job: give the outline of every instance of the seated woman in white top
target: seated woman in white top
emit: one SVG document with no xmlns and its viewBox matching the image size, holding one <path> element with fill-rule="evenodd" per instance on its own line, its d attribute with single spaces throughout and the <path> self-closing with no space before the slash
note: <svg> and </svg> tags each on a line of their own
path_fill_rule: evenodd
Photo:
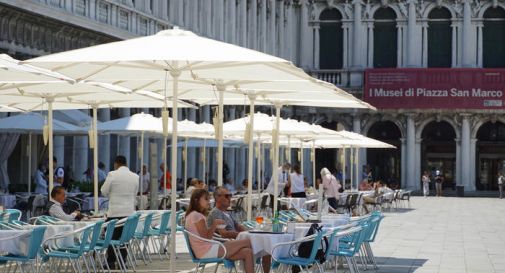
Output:
<svg viewBox="0 0 505 273">
<path fill-rule="evenodd" d="M 293 167 L 293 171 L 289 176 L 288 184 L 291 190 L 291 197 L 298 198 L 306 198 L 306 195 L 304 181 L 304 177 L 301 173 L 300 166 L 296 165 Z"/>
</svg>

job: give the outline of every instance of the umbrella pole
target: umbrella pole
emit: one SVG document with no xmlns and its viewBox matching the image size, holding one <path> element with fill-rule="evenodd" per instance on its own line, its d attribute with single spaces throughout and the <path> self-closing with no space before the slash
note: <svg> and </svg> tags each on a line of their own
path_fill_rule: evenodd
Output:
<svg viewBox="0 0 505 273">
<path fill-rule="evenodd" d="M 140 148 L 139 152 L 140 158 L 140 188 L 139 186 L 140 191 L 139 198 L 139 207 L 142 211 L 143 207 L 143 191 L 144 193 L 143 184 L 143 176 L 144 156 L 144 131 L 142 131 L 141 134 Z"/>
<path fill-rule="evenodd" d="M 173 88 L 172 105 L 173 103 L 172 112 L 172 131 L 171 164 L 172 173 L 171 180 L 171 211 L 172 211 L 170 219 L 171 226 L 170 253 L 170 272 L 175 273 L 176 271 L 175 267 L 176 259 L 176 230 L 177 226 L 176 219 L 176 209 L 177 187 L 177 154 L 178 112 L 178 83 L 179 77 L 181 73 L 179 70 L 173 70 L 169 72 L 173 78 Z"/>
<path fill-rule="evenodd" d="M 262 188 L 261 169 L 261 143 L 259 139 L 258 138 L 257 145 L 256 153 L 257 159 L 257 177 L 256 177 L 258 184 L 257 186 L 258 190 L 258 194 L 261 194 Z"/>
<path fill-rule="evenodd" d="M 342 165 L 342 178 L 343 188 L 345 191 L 346 183 L 346 151 L 345 147 L 342 147 L 343 156 Z"/>
<path fill-rule="evenodd" d="M 168 136 L 165 132 L 164 134 L 163 143 L 163 159 L 164 171 L 162 172 L 163 190 L 163 198 L 166 198 L 167 196 L 167 180 L 166 176 L 167 164 L 167 140 Z M 165 200 L 164 205 L 164 210 L 168 209 L 167 208 L 167 203 Z"/>
<path fill-rule="evenodd" d="M 93 110 L 93 146 L 94 144 L 93 153 L 93 167 L 94 195 L 94 204 L 95 214 L 98 214 L 99 210 L 98 189 L 98 148 L 97 127 L 97 106 L 93 104 L 92 112 Z"/>
<path fill-rule="evenodd" d="M 32 168 L 32 134 L 30 131 L 28 138 L 28 152 L 27 150 L 28 156 L 28 193 L 30 196 L 31 192 L 31 186 Z"/>
<path fill-rule="evenodd" d="M 54 99 L 52 98 L 46 98 L 46 100 L 48 104 L 48 149 L 49 165 L 49 177 L 48 194 L 49 192 L 49 195 L 53 188 L 54 182 L 54 172 L 53 151 L 53 103 Z"/>
<path fill-rule="evenodd" d="M 313 180 L 313 186 L 315 189 L 316 185 L 316 169 L 315 152 L 315 148 L 314 143 L 313 141 L 311 153 L 312 164 Z"/>
<path fill-rule="evenodd" d="M 355 157 L 356 175 L 356 189 L 358 189 L 359 182 L 361 178 L 360 177 L 360 172 L 361 174 L 359 163 L 359 148 L 355 148 Z"/>
<path fill-rule="evenodd" d="M 188 188 L 188 139 L 186 136 L 184 143 L 184 150 L 182 154 L 182 159 L 184 162 L 184 193 L 186 193 L 186 189 Z"/>
<path fill-rule="evenodd" d="M 219 93 L 218 116 L 218 163 L 218 170 L 217 177 L 218 175 L 217 183 L 218 187 L 223 185 L 223 164 L 224 166 L 223 157 L 223 130 L 224 108 L 224 96 L 225 86 L 224 86 L 220 84 L 216 86 Z"/>
<path fill-rule="evenodd" d="M 288 153 L 286 154 L 288 155 L 287 158 L 287 162 L 289 162 L 291 164 L 291 138 L 289 134 L 288 136 L 288 144 L 287 149 Z"/>
<path fill-rule="evenodd" d="M 350 182 L 351 190 L 353 189 L 354 185 L 353 181 L 354 179 L 354 151 L 351 146 L 350 151 Z"/>
<path fill-rule="evenodd" d="M 252 216 L 252 195 L 253 173 L 254 149 L 253 130 L 254 132 L 254 117 L 255 95 L 249 95 L 250 105 L 249 128 L 247 137 L 248 139 L 248 175 L 247 196 L 248 200 L 247 207 L 247 220 L 251 222 Z"/>
<path fill-rule="evenodd" d="M 300 147 L 300 156 L 299 161 L 300 159 L 300 165 L 301 173 L 304 174 L 304 153 L 303 142 L 301 142 Z"/>
<path fill-rule="evenodd" d="M 276 109 L 275 130 L 272 141 L 273 143 L 273 152 L 274 154 L 272 166 L 272 175 L 274 179 L 273 181 L 274 183 L 274 202 L 273 209 L 274 213 L 278 211 L 277 205 L 277 201 L 279 193 L 278 194 L 279 175 L 278 177 L 279 168 L 278 170 L 279 160 L 279 138 L 280 120 L 280 116 L 282 105 L 282 104 L 277 102 L 275 105 Z"/>
<path fill-rule="evenodd" d="M 203 169 L 203 173 L 202 175 L 204 183 L 207 184 L 206 175 L 206 139 L 204 139 L 203 144 L 202 156 L 203 166 L 202 171 Z"/>
</svg>

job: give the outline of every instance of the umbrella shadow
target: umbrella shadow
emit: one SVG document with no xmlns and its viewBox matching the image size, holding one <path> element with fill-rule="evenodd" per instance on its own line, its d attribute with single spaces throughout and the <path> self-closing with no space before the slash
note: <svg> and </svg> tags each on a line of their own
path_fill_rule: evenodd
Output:
<svg viewBox="0 0 505 273">
<path fill-rule="evenodd" d="M 376 257 L 377 264 L 379 268 L 377 272 L 380 273 L 414 273 L 418 269 L 422 267 L 429 259 L 407 258 L 381 257 Z"/>
</svg>

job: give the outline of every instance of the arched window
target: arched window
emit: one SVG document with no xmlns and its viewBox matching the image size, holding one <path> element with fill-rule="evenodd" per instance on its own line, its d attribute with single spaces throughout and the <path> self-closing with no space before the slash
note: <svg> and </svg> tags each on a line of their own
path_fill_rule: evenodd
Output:
<svg viewBox="0 0 505 273">
<path fill-rule="evenodd" d="M 431 11 L 428 16 L 429 19 L 428 24 L 428 67 L 451 67 L 452 61 L 452 41 L 451 14 L 448 9 L 442 7 L 440 8 L 436 8 Z"/>
<path fill-rule="evenodd" d="M 375 21 L 374 26 L 374 39 L 373 50 L 374 68 L 392 68 L 397 66 L 397 37 L 396 18 L 396 14 L 392 8 L 380 8 L 375 12 L 374 17 Z"/>
<path fill-rule="evenodd" d="M 343 40 L 342 21 L 342 16 L 338 10 L 334 9 L 325 9 L 320 16 L 320 28 L 319 32 L 320 40 L 319 44 L 320 48 L 319 53 L 319 65 L 321 69 L 341 69 L 343 66 Z"/>
<path fill-rule="evenodd" d="M 483 41 L 483 67 L 488 68 L 492 68 L 505 67 L 505 10 L 499 7 L 495 8 L 490 8 L 486 10 L 484 14 Z"/>
</svg>

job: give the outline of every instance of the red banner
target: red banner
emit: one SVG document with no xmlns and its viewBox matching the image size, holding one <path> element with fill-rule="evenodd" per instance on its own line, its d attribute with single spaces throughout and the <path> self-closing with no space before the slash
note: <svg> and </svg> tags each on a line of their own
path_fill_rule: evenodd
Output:
<svg viewBox="0 0 505 273">
<path fill-rule="evenodd" d="M 426 69 L 409 68 L 405 69 L 369 69 L 365 71 L 365 84 L 363 94 L 363 100 L 380 109 L 488 109 L 505 109 L 505 69 L 469 69 L 465 68 L 453 69 Z"/>
</svg>

